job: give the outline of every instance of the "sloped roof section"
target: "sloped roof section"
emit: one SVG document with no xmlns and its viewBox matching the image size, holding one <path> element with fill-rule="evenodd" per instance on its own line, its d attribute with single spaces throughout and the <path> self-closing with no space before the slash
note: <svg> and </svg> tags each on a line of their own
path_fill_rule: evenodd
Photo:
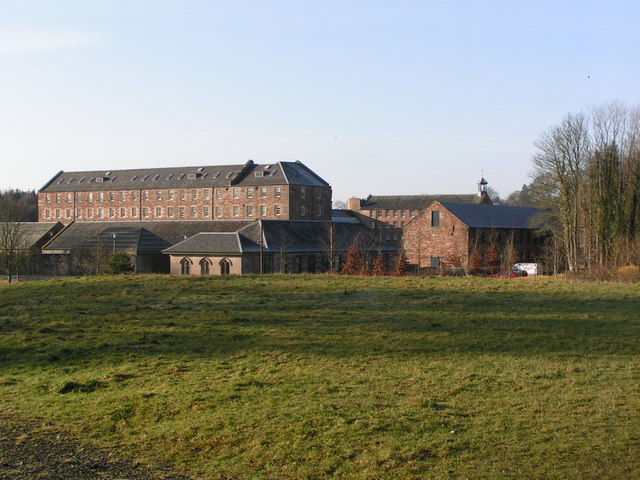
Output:
<svg viewBox="0 0 640 480">
<path fill-rule="evenodd" d="M 40 191 L 45 193 L 58 192 L 106 191 L 181 188 L 207 188 L 224 187 L 232 185 L 275 185 L 294 184 L 314 186 L 325 186 L 329 185 L 301 162 L 282 162 L 271 164 L 259 165 L 250 160 L 243 165 L 202 166 L 142 169 L 85 171 L 69 172 L 59 171 Z"/>
<path fill-rule="evenodd" d="M 537 229 L 541 227 L 539 216 L 543 211 L 539 209 L 530 207 L 521 207 L 498 205 L 459 203 L 440 201 L 443 206 L 471 228 L 494 228 L 517 229 Z"/>
<path fill-rule="evenodd" d="M 208 232 L 204 233 L 200 233 L 177 244 L 164 250 L 163 253 L 172 254 L 239 254 L 244 252 L 243 246 L 240 239 L 240 235 L 236 232 L 231 233 L 225 232 Z"/>
<path fill-rule="evenodd" d="M 484 198 L 474 194 L 444 194 L 442 195 L 401 195 L 379 196 L 370 196 L 362 203 L 361 208 L 367 210 L 422 210 L 434 201 L 444 201 L 462 203 L 480 203 Z"/>
<path fill-rule="evenodd" d="M 247 221 L 150 221 L 148 222 L 74 222 L 44 247 L 44 253 L 49 253 L 63 251 L 88 250 L 99 248 L 113 248 L 113 234 L 116 234 L 115 249 L 141 253 L 157 253 L 167 248 L 201 232 L 234 232 L 251 222 Z"/>
<path fill-rule="evenodd" d="M 16 225 L 20 237 L 21 243 L 30 248 L 33 247 L 39 247 L 43 245 L 57 234 L 61 230 L 64 228 L 63 224 L 59 222 L 19 222 L 10 225 Z M 10 224 L 2 224 L 6 226 Z"/>
</svg>

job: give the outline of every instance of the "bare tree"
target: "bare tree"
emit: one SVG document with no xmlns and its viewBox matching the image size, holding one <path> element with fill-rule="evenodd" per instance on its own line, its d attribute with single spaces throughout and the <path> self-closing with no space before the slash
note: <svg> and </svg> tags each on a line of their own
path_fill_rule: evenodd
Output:
<svg viewBox="0 0 640 480">
<path fill-rule="evenodd" d="M 14 274 L 19 275 L 21 265 L 29 255 L 29 247 L 24 225 L 19 221 L 23 218 L 24 213 L 17 203 L 13 202 L 9 197 L 2 197 L 0 200 L 0 264 L 4 273 L 6 274 L 9 284 L 12 281 Z"/>
</svg>

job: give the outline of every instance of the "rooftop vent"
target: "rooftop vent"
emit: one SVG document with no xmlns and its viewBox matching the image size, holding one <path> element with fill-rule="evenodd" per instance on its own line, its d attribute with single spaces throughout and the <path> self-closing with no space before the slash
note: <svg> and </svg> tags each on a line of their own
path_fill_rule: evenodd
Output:
<svg viewBox="0 0 640 480">
<path fill-rule="evenodd" d="M 67 182 L 69 184 L 71 184 L 74 180 L 74 178 L 70 178 Z"/>
<path fill-rule="evenodd" d="M 87 178 L 83 177 L 82 177 L 79 181 L 78 183 L 81 183 Z"/>
<path fill-rule="evenodd" d="M 183 173 L 179 175 L 178 178 L 180 180 L 186 175 Z"/>
<path fill-rule="evenodd" d="M 150 175 L 144 175 L 142 179 L 140 180 L 142 181 L 146 181 L 149 176 Z"/>
<path fill-rule="evenodd" d="M 173 174 L 168 174 L 170 175 L 167 175 L 166 179 L 169 180 L 173 177 Z"/>
<path fill-rule="evenodd" d="M 133 175 L 131 179 L 131 181 L 135 181 L 138 177 L 138 175 Z"/>
<path fill-rule="evenodd" d="M 160 175 L 158 174 L 153 177 L 153 181 L 157 181 L 159 179 Z"/>
<path fill-rule="evenodd" d="M 118 177 L 116 176 L 114 176 L 112 177 L 111 178 L 111 182 L 116 181 L 114 180 Z"/>
<path fill-rule="evenodd" d="M 60 178 L 58 182 L 57 183 L 57 184 L 61 184 L 64 180 L 64 178 Z"/>
<path fill-rule="evenodd" d="M 200 167 L 196 170 L 199 172 L 202 172 L 204 169 L 204 167 Z"/>
<path fill-rule="evenodd" d="M 233 174 L 233 172 L 228 172 L 226 176 L 226 178 L 230 178 Z"/>
<path fill-rule="evenodd" d="M 217 172 L 214 174 L 214 178 L 218 178 L 220 176 L 220 172 Z"/>
<path fill-rule="evenodd" d="M 111 171 L 107 171 L 105 174 L 105 176 L 108 176 L 112 174 L 112 172 Z"/>
<path fill-rule="evenodd" d="M 272 165 L 266 165 L 262 168 L 264 168 L 264 170 L 269 170 L 271 166 Z"/>
<path fill-rule="evenodd" d="M 203 176 L 203 178 L 206 178 L 208 175 L 208 173 L 204 173 Z"/>
</svg>

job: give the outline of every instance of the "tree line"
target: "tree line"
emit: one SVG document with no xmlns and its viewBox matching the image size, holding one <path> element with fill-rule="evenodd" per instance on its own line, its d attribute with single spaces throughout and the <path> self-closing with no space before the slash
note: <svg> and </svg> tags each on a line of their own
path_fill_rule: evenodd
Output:
<svg viewBox="0 0 640 480">
<path fill-rule="evenodd" d="M 640 106 L 630 107 L 620 103 L 610 103 L 597 106 L 587 113 L 568 113 L 560 123 L 546 130 L 535 143 L 537 151 L 533 158 L 532 182 L 508 197 L 507 204 L 534 206 L 545 209 L 544 220 L 549 239 L 548 246 L 549 256 L 555 270 L 567 270 L 574 272 L 610 269 L 626 265 L 637 265 L 640 261 Z"/>
</svg>

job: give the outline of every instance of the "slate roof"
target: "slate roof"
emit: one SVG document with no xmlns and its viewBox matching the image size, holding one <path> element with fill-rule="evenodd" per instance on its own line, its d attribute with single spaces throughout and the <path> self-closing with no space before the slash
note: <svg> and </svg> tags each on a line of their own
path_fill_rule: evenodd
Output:
<svg viewBox="0 0 640 480">
<path fill-rule="evenodd" d="M 370 196 L 362 202 L 361 209 L 370 210 L 422 210 L 434 201 L 445 201 L 463 203 L 479 203 L 482 197 L 475 194 L 443 194 L 441 195 L 406 195 Z"/>
<path fill-rule="evenodd" d="M 41 188 L 39 192 L 100 191 L 181 188 L 211 188 L 235 185 L 283 185 L 328 186 L 329 184 L 300 162 L 280 162 L 273 164 L 259 165 L 250 160 L 243 165 L 202 166 L 142 169 L 109 170 L 70 172 L 60 171 L 45 185 Z"/>
<path fill-rule="evenodd" d="M 443 206 L 471 228 L 496 228 L 519 229 L 536 229 L 541 227 L 540 220 L 537 218 L 542 210 L 530 207 L 520 207 L 500 205 L 474 204 L 439 201 Z"/>
<path fill-rule="evenodd" d="M 260 248 L 260 232 L 262 224 L 262 233 L 264 240 L 263 249 L 264 253 L 276 253 L 283 251 L 290 253 L 309 253 L 326 251 L 328 242 L 328 227 L 333 224 L 334 232 L 334 252 L 345 252 L 355 239 L 359 239 L 361 244 L 372 249 L 378 249 L 377 240 L 373 232 L 362 224 L 344 223 L 335 223 L 311 221 L 277 220 L 257 220 L 241 228 L 234 234 L 219 233 L 199 234 L 163 251 L 168 254 L 213 254 L 217 253 L 232 254 L 258 252 Z M 380 247 L 383 251 L 398 250 L 394 245 L 384 245 Z"/>
<path fill-rule="evenodd" d="M 20 230 L 21 240 L 23 240 L 25 245 L 28 245 L 30 248 L 40 246 L 48 241 L 63 228 L 63 224 L 59 222 L 18 222 Z"/>
<path fill-rule="evenodd" d="M 97 248 L 113 249 L 113 234 L 116 234 L 116 250 L 140 253 L 158 253 L 169 247 L 201 232 L 234 232 L 251 221 L 149 221 L 147 222 L 75 222 L 70 224 L 43 249 L 43 253 L 50 253 L 83 250 L 93 250 Z"/>
</svg>

